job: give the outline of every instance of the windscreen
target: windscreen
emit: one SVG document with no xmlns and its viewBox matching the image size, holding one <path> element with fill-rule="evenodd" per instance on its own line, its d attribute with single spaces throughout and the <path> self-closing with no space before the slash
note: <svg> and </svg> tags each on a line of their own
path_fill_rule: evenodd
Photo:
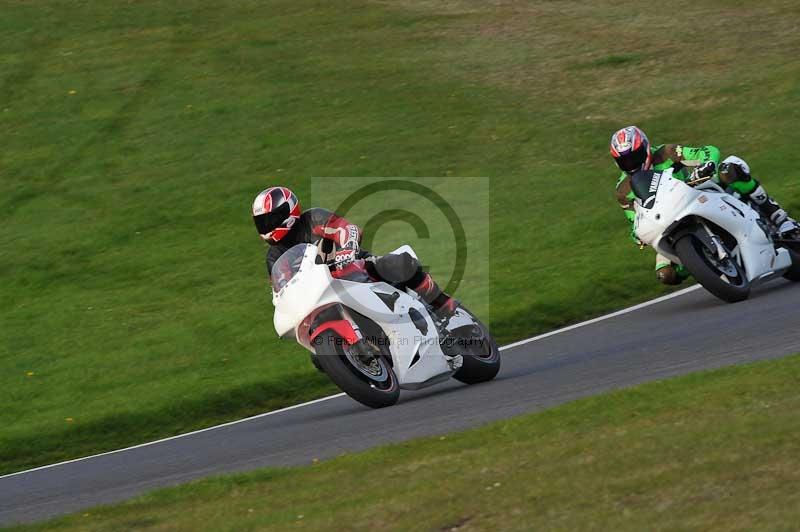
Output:
<svg viewBox="0 0 800 532">
<path fill-rule="evenodd" d="M 649 171 L 641 171 L 634 173 L 631 177 L 631 188 L 635 196 L 640 199 L 644 207 L 648 207 L 649 201 L 657 192 L 661 177 L 661 173 L 648 170 Z"/>
<path fill-rule="evenodd" d="M 271 282 L 273 291 L 278 292 L 291 280 L 300 269 L 307 247 L 315 247 L 309 244 L 298 244 L 283 253 L 273 266 L 271 274 Z"/>
</svg>

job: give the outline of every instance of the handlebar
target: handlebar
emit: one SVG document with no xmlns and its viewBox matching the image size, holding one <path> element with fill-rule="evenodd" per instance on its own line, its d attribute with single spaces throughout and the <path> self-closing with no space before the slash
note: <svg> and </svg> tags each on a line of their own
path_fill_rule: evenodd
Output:
<svg viewBox="0 0 800 532">
<path fill-rule="evenodd" d="M 696 169 L 690 176 L 685 183 L 690 186 L 693 187 L 708 181 L 712 179 L 712 176 L 698 177 L 696 176 Z"/>
</svg>

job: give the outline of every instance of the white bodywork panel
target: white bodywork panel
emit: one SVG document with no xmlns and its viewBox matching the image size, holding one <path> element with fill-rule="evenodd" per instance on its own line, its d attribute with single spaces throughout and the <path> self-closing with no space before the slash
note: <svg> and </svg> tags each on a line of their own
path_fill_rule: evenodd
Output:
<svg viewBox="0 0 800 532">
<path fill-rule="evenodd" d="M 414 388 L 441 375 L 445 377 L 453 372 L 440 347 L 437 330 L 424 304 L 402 291 L 386 283 L 363 283 L 332 278 L 327 264 L 315 264 L 316 250 L 313 246 L 308 246 L 299 270 L 289 282 L 278 292 L 273 294 L 275 328 L 279 336 L 284 337 L 292 333 L 300 344 L 310 350 L 314 349 L 298 338 L 298 327 L 304 319 L 317 310 L 333 304 L 339 304 L 366 316 L 376 323 L 387 335 L 395 373 L 402 388 Z M 427 327 L 420 331 L 409 317 L 409 309 L 415 309 L 425 320 Z M 377 291 L 387 294 L 397 294 L 393 312 L 377 295 Z M 417 257 L 409 246 L 404 246 L 392 253 L 407 252 Z M 412 364 L 417 353 L 420 359 Z"/>
<path fill-rule="evenodd" d="M 708 220 L 728 231 L 738 241 L 738 248 L 732 252 L 739 255 L 749 281 L 753 281 L 791 267 L 791 257 L 786 249 L 780 248 L 776 251 L 774 244 L 757 222 L 759 216 L 751 207 L 728 194 L 712 181 L 694 188 L 672 176 L 672 168 L 662 172 L 654 199 L 645 209 L 638 198 L 635 204 L 635 231 L 638 238 L 675 263 L 681 263 L 674 250 L 663 237 L 666 230 L 676 222 L 692 216 Z"/>
</svg>

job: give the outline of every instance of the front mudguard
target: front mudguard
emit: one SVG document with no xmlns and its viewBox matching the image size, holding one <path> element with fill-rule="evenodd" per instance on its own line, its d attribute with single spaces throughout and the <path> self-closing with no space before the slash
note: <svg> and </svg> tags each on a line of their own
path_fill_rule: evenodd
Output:
<svg viewBox="0 0 800 532">
<path fill-rule="evenodd" d="M 349 321 L 345 319 L 339 319 L 341 320 L 328 321 L 321 324 L 316 328 L 310 337 L 312 345 L 321 333 L 327 330 L 331 330 L 347 344 L 352 345 L 358 342 L 361 338 L 357 328 Z"/>
<path fill-rule="evenodd" d="M 315 354 L 315 341 L 325 330 L 331 330 L 346 343 L 351 345 L 362 339 L 359 327 L 341 304 L 332 304 L 317 311 L 306 317 L 298 326 L 296 338 L 299 344 L 305 347 Z"/>
<path fill-rule="evenodd" d="M 677 242 L 688 235 L 692 235 L 702 242 L 707 248 L 719 256 L 721 250 L 719 248 L 716 241 L 710 236 L 699 220 L 692 216 L 677 221 L 672 224 L 665 230 L 663 238 L 669 243 L 670 247 L 674 250 Z"/>
<path fill-rule="evenodd" d="M 326 309 L 317 315 L 309 331 L 309 339 L 311 343 L 323 332 L 327 330 L 331 330 L 349 345 L 354 344 L 363 338 L 358 326 L 343 306 L 337 304 Z"/>
<path fill-rule="evenodd" d="M 324 331 L 331 330 L 346 344 L 351 345 L 357 342 L 361 339 L 361 334 L 357 325 L 350 321 L 348 316 L 341 305 L 336 304 L 324 309 L 320 312 L 312 319 L 310 324 L 305 330 L 304 337 L 305 343 L 311 350 L 310 359 L 315 368 L 319 371 L 325 373 L 317 359 L 316 349 L 318 338 Z"/>
</svg>

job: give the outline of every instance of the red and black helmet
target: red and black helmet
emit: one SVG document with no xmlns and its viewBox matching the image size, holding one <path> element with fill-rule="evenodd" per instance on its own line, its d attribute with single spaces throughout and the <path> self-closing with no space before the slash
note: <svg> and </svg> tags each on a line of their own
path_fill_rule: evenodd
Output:
<svg viewBox="0 0 800 532">
<path fill-rule="evenodd" d="M 635 126 L 629 126 L 619 130 L 613 134 L 611 138 L 610 149 L 611 154 L 619 168 L 626 173 L 631 174 L 639 170 L 649 170 L 652 164 L 652 160 L 650 148 L 650 144 L 646 135 L 641 129 Z"/>
<path fill-rule="evenodd" d="M 259 193 L 252 204 L 252 213 L 255 224 L 261 238 L 272 244 L 279 242 L 289 231 L 301 214 L 301 208 L 298 198 L 289 188 L 277 186 L 266 189 Z"/>
</svg>

